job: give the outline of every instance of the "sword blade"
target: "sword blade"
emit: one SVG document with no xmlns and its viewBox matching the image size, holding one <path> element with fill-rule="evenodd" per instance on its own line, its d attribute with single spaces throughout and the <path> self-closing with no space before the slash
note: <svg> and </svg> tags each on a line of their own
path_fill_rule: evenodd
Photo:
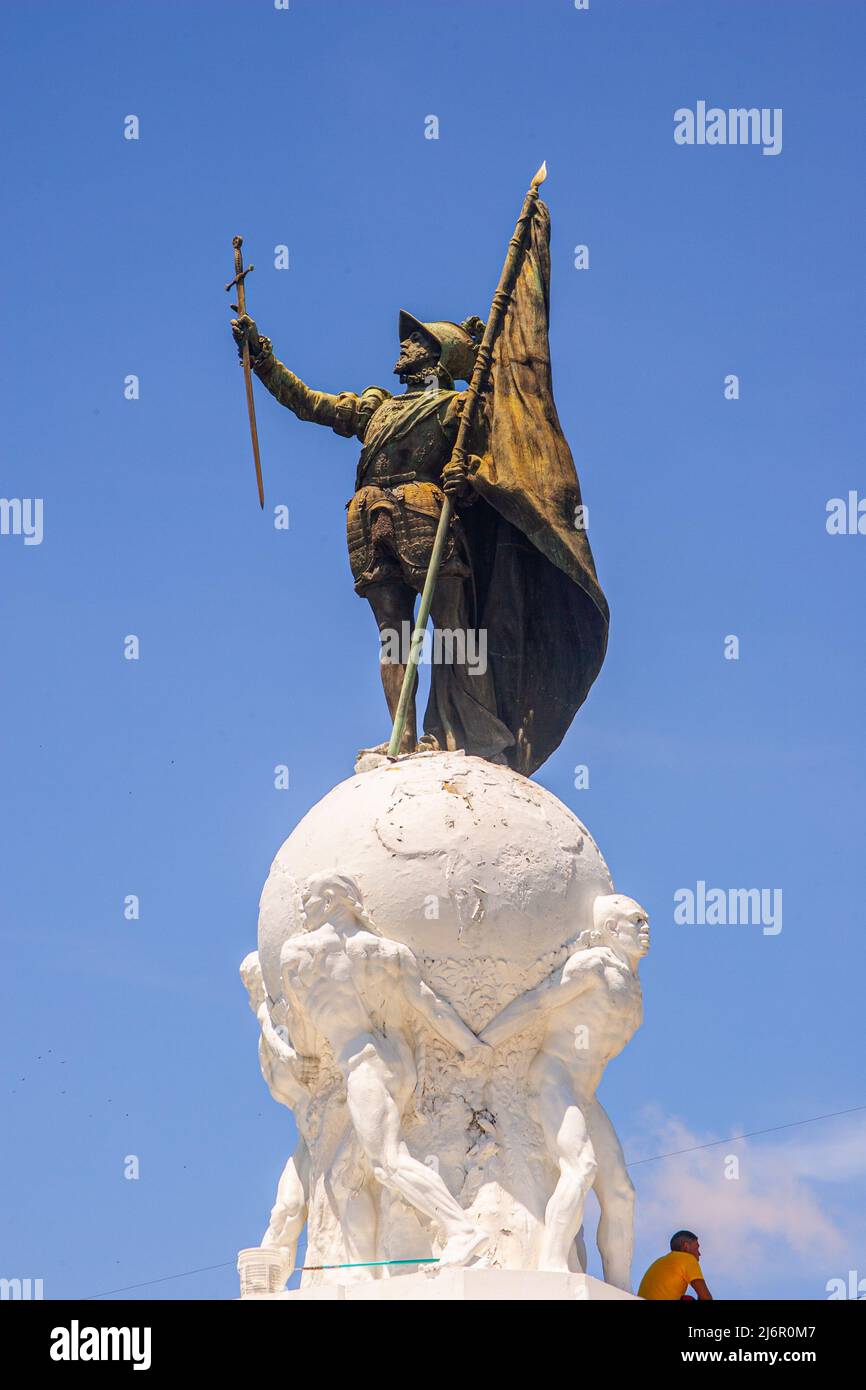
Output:
<svg viewBox="0 0 866 1390">
<path fill-rule="evenodd" d="M 251 374 L 251 369 L 248 345 L 245 341 L 243 349 L 243 366 L 247 404 L 257 483 L 260 506 L 264 510 L 264 492 L 253 393 Z"/>
</svg>

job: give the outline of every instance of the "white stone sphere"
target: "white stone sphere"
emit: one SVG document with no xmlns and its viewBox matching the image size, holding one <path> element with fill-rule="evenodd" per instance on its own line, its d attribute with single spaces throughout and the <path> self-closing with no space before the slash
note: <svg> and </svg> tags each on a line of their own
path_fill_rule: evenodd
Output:
<svg viewBox="0 0 866 1390">
<path fill-rule="evenodd" d="M 468 993 L 458 983 L 491 962 L 506 964 L 515 983 L 536 972 L 540 960 L 571 942 L 590 924 L 593 897 L 614 891 L 609 870 L 591 835 L 574 813 L 546 789 L 509 769 L 459 752 L 419 754 L 357 774 L 336 786 L 306 814 L 276 854 L 260 900 L 259 953 L 265 985 L 272 999 L 280 997 L 280 948 L 287 938 L 304 929 L 300 893 L 307 877 L 330 869 L 353 878 L 379 933 L 409 946 L 421 962 L 456 965 L 457 994 Z M 468 1018 L 469 998 L 451 1000 Z"/>
</svg>

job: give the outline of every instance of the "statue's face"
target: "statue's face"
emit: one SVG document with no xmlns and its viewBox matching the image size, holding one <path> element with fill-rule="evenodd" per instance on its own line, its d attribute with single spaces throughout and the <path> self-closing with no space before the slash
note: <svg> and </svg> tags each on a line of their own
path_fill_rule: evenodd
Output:
<svg viewBox="0 0 866 1390">
<path fill-rule="evenodd" d="M 647 954 L 649 947 L 649 926 L 647 913 L 636 904 L 633 909 L 622 912 L 611 923 L 612 934 L 623 951 L 631 960 L 637 961 Z"/>
<path fill-rule="evenodd" d="M 323 892 L 314 884 L 303 897 L 303 906 L 307 930 L 313 930 L 324 924 L 327 920 L 333 899 L 333 894 L 327 890 Z"/>
<path fill-rule="evenodd" d="M 439 358 L 439 352 L 425 335 L 417 331 L 400 343 L 400 354 L 394 368 L 394 373 L 402 378 L 409 376 L 420 376 L 429 371 L 434 371 Z"/>
</svg>

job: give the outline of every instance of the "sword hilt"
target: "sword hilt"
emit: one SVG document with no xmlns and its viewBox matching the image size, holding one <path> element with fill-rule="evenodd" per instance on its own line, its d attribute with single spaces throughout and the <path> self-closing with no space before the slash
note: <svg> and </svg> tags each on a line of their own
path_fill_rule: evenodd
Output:
<svg viewBox="0 0 866 1390">
<path fill-rule="evenodd" d="M 246 276 L 254 270 L 254 264 L 250 265 L 244 269 L 241 249 L 243 241 L 243 237 L 237 236 L 231 240 L 234 248 L 235 276 L 225 287 L 226 293 L 237 285 L 238 306 L 231 305 L 241 314 L 245 313 L 245 290 L 244 283 Z"/>
</svg>

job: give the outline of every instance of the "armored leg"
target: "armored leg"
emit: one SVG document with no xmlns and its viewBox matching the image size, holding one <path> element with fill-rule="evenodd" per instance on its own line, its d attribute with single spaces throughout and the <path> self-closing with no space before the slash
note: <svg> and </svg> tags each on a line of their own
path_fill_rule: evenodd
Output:
<svg viewBox="0 0 866 1390">
<path fill-rule="evenodd" d="M 365 591 L 380 633 L 380 668 L 384 692 L 392 722 L 395 716 L 406 667 L 403 662 L 394 659 L 393 650 L 397 650 L 401 656 L 409 655 L 403 648 L 404 622 L 409 624 L 408 630 L 411 634 L 416 595 L 410 586 L 396 579 L 374 584 Z M 401 752 L 411 752 L 415 750 L 416 737 L 415 690 L 413 690 L 401 747 Z M 414 684 L 417 690 L 417 673 Z"/>
</svg>

